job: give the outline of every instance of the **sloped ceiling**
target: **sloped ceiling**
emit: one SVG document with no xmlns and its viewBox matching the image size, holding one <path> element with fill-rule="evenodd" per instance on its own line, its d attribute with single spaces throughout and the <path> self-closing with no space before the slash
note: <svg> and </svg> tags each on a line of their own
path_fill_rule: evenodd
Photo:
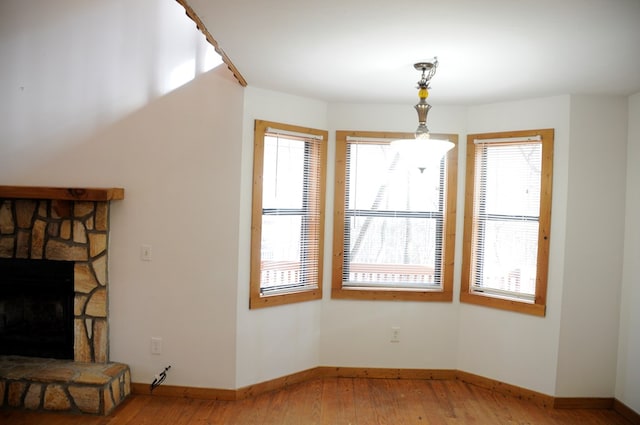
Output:
<svg viewBox="0 0 640 425">
<path fill-rule="evenodd" d="M 429 103 L 465 105 L 565 94 L 627 95 L 640 91 L 640 0 L 315 0 L 186 0 L 249 85 L 334 102 L 413 103 L 417 97 L 415 86 L 420 76 L 412 64 L 438 56 L 440 65 L 432 82 Z"/>
</svg>

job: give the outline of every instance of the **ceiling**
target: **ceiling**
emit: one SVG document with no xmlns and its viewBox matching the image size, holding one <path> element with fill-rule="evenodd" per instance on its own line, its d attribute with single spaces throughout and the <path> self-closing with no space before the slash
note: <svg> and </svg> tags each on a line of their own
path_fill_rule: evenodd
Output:
<svg viewBox="0 0 640 425">
<path fill-rule="evenodd" d="M 258 0 L 186 0 L 249 85 L 331 102 L 366 103 L 414 103 L 417 98 L 416 84 L 421 74 L 413 68 L 413 63 L 438 57 L 439 66 L 431 84 L 429 102 L 433 104 L 468 105 L 567 94 L 598 94 L 629 95 L 640 91 L 640 0 Z"/>
</svg>

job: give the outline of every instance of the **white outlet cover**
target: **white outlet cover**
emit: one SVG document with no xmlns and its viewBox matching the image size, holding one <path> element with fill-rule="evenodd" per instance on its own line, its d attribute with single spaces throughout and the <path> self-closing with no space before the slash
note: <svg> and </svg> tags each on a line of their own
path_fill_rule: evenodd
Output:
<svg viewBox="0 0 640 425">
<path fill-rule="evenodd" d="M 158 337 L 152 337 L 151 340 L 151 353 L 154 354 L 161 354 L 162 352 L 162 339 Z"/>
<path fill-rule="evenodd" d="M 143 244 L 145 245 L 141 245 L 140 252 L 140 257 L 142 261 L 151 261 L 152 257 L 152 249 L 151 245 Z"/>
</svg>

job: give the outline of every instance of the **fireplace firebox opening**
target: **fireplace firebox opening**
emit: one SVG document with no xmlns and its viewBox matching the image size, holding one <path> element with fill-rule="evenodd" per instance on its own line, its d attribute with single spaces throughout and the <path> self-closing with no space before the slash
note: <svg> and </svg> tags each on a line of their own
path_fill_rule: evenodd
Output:
<svg viewBox="0 0 640 425">
<path fill-rule="evenodd" d="M 10 355 L 73 360 L 74 356 L 74 262 L 34 259 L 0 258 L 0 355 Z"/>
</svg>

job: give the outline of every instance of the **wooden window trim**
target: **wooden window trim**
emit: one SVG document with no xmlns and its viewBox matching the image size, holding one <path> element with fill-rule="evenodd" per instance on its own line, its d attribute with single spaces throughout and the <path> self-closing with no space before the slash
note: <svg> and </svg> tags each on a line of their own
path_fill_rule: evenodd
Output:
<svg viewBox="0 0 640 425">
<path fill-rule="evenodd" d="M 446 211 L 444 218 L 445 233 L 443 237 L 442 290 L 435 290 L 395 288 L 382 288 L 352 287 L 346 288 L 342 287 L 343 264 L 344 225 L 345 221 L 346 171 L 347 137 L 391 139 L 411 138 L 415 137 L 413 133 L 396 132 L 348 131 L 336 131 L 336 142 L 333 240 L 332 277 L 331 298 L 336 299 L 422 301 L 434 301 L 451 302 L 453 298 L 453 287 L 457 186 L 458 140 L 458 134 L 431 134 L 435 138 L 446 138 L 454 143 L 455 147 L 447 153 L 447 188 Z"/>
<path fill-rule="evenodd" d="M 252 216 L 250 266 L 250 293 L 249 308 L 253 309 L 301 302 L 322 299 L 324 235 L 327 150 L 328 131 L 321 130 L 261 120 L 256 120 L 254 128 L 253 190 L 252 195 Z M 264 152 L 264 138 L 268 128 L 272 128 L 288 132 L 301 133 L 323 137 L 323 143 L 318 144 L 319 166 L 319 180 L 318 191 L 312 193 L 318 196 L 320 209 L 318 221 L 313 224 L 313 233 L 317 236 L 318 244 L 318 283 L 316 288 L 293 290 L 289 292 L 267 295 L 263 295 L 260 287 L 261 265 L 262 204 L 262 187 Z"/>
<path fill-rule="evenodd" d="M 554 129 L 533 130 L 476 134 L 469 134 L 467 138 L 465 206 L 463 249 L 463 258 L 460 295 L 461 302 L 538 316 L 545 316 L 548 274 L 552 196 L 553 167 Z M 470 287 L 472 261 L 472 242 L 474 185 L 475 167 L 475 139 L 516 138 L 541 135 L 542 143 L 540 204 L 538 242 L 538 257 L 537 264 L 535 298 L 533 303 L 512 299 L 506 299 L 484 294 L 473 292 Z"/>
</svg>

